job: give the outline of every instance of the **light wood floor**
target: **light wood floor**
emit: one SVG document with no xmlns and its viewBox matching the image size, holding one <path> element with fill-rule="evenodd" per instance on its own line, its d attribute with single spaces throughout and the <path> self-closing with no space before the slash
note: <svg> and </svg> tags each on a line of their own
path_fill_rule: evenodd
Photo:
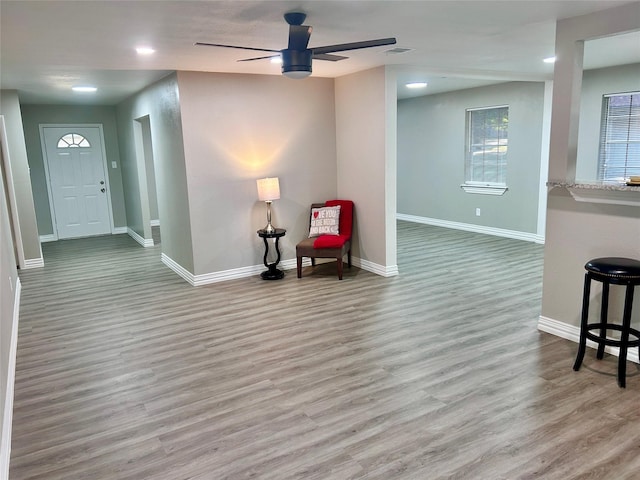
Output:
<svg viewBox="0 0 640 480">
<path fill-rule="evenodd" d="M 23 291 L 18 346 L 10 479 L 118 480 L 327 479 L 640 479 L 640 374 L 631 364 L 627 390 L 617 388 L 614 357 L 597 362 L 589 349 L 581 372 L 572 372 L 576 344 L 536 331 L 541 296 L 542 246 L 529 243 L 399 221 L 398 277 L 383 278 L 354 267 L 338 282 L 333 264 L 306 269 L 300 281 L 292 269 L 282 281 L 264 282 L 259 276 L 193 288 L 160 263 L 160 247 L 144 249 L 124 235 L 43 244 L 46 268 L 22 272 Z"/>
</svg>

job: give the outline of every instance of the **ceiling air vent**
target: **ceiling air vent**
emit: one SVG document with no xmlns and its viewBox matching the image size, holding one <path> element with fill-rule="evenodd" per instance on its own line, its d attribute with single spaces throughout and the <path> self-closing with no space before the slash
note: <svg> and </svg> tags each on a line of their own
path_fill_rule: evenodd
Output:
<svg viewBox="0 0 640 480">
<path fill-rule="evenodd" d="M 391 49 L 384 51 L 385 54 L 390 55 L 396 55 L 405 53 L 414 50 L 413 48 L 396 47 Z"/>
</svg>

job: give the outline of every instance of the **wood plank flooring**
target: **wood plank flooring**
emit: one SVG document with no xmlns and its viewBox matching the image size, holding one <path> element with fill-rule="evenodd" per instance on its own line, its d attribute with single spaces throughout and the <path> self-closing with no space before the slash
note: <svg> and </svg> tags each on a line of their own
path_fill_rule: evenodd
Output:
<svg viewBox="0 0 640 480">
<path fill-rule="evenodd" d="M 259 276 L 193 288 L 160 263 L 160 246 L 144 249 L 124 235 L 43 244 L 46 268 L 21 272 L 23 287 L 17 359 L 10 479 L 80 480 L 363 479 L 640 479 L 640 376 L 636 365 L 630 364 L 627 390 L 617 388 L 614 357 L 597 362 L 589 349 L 581 372 L 572 372 L 576 344 L 536 331 L 541 295 L 542 245 L 404 222 L 398 222 L 398 277 L 383 278 L 357 268 L 345 269 L 344 281 L 338 281 L 333 264 L 305 268 L 302 280 L 291 269 L 282 281 L 264 282 Z"/>
</svg>

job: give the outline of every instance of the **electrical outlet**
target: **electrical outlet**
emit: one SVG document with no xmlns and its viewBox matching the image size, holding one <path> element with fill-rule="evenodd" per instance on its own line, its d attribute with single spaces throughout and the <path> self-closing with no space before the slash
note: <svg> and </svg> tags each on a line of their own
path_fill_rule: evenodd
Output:
<svg viewBox="0 0 640 480">
<path fill-rule="evenodd" d="M 112 169 L 117 169 L 117 165 L 116 161 L 112 161 L 111 163 L 112 165 Z"/>
<path fill-rule="evenodd" d="M 475 211 L 475 215 L 477 216 L 481 216 L 481 210 L 480 208 L 476 208 Z"/>
</svg>

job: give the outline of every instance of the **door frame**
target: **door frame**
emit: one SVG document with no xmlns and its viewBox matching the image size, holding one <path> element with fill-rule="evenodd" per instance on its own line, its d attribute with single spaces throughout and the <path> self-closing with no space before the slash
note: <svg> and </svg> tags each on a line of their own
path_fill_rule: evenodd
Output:
<svg viewBox="0 0 640 480">
<path fill-rule="evenodd" d="M 53 231 L 53 236 L 52 240 L 56 241 L 59 240 L 55 210 L 54 206 L 49 167 L 49 162 L 44 135 L 44 128 L 98 128 L 100 138 L 102 159 L 105 181 L 105 186 L 108 192 L 107 199 L 109 222 L 109 227 L 111 234 L 114 234 L 114 224 L 108 166 L 103 128 L 103 124 L 85 124 L 75 123 L 73 124 L 39 124 L 39 129 L 41 146 L 45 173 L 50 212 Z"/>
</svg>

